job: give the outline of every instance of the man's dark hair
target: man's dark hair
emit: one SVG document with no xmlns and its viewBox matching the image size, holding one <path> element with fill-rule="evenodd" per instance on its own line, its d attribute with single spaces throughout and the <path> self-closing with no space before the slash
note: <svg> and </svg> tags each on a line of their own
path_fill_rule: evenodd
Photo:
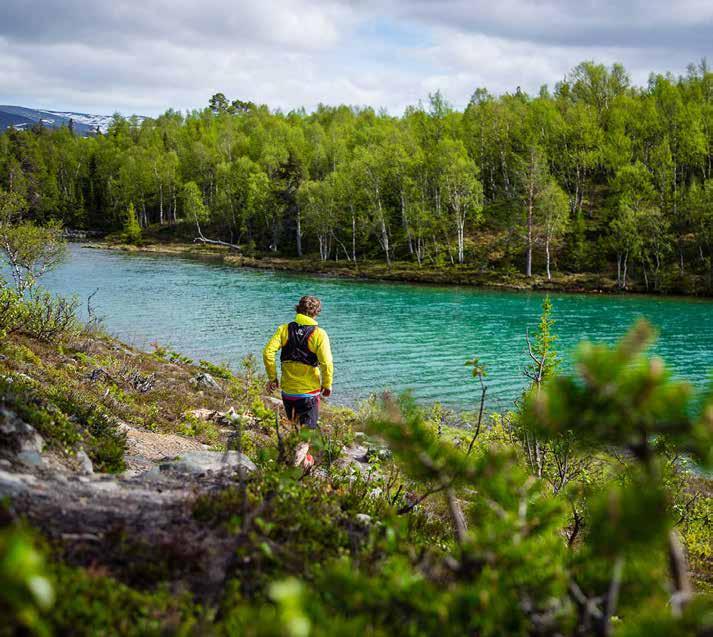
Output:
<svg viewBox="0 0 713 637">
<path fill-rule="evenodd" d="M 321 301 L 317 298 L 313 296 L 302 296 L 295 308 L 296 312 L 314 318 L 321 312 L 322 306 Z"/>
</svg>

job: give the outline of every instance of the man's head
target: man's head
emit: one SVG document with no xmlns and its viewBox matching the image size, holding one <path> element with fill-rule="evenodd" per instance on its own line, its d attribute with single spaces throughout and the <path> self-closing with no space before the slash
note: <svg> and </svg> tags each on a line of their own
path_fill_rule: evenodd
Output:
<svg viewBox="0 0 713 637">
<path fill-rule="evenodd" d="M 303 296 L 295 307 L 296 312 L 313 318 L 317 317 L 321 311 L 322 307 L 321 301 L 317 298 L 313 296 Z"/>
</svg>

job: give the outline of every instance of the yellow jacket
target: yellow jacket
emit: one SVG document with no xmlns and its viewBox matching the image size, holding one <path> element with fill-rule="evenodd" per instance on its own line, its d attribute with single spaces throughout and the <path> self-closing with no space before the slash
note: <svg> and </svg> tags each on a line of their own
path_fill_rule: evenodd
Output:
<svg viewBox="0 0 713 637">
<path fill-rule="evenodd" d="M 323 388 L 331 389 L 333 378 L 333 362 L 329 339 L 325 330 L 318 327 L 314 332 L 308 342 L 308 347 L 317 357 L 319 364 L 319 368 L 294 361 L 286 361 L 281 364 L 282 376 L 281 384 L 283 393 L 294 395 L 313 393 Z M 287 344 L 288 336 L 288 328 L 287 323 L 279 326 L 264 348 L 263 353 L 263 360 L 268 379 L 272 381 L 277 378 L 276 365 L 276 353 Z M 294 321 L 301 325 L 317 325 L 317 320 L 297 312 Z"/>
</svg>

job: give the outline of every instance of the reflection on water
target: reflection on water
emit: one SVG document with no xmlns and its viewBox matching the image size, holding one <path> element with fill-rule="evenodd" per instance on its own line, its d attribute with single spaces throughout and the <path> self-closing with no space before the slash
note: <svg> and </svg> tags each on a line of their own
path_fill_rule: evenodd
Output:
<svg viewBox="0 0 713 637">
<path fill-rule="evenodd" d="M 119 253 L 73 246 L 69 261 L 47 276 L 45 284 L 55 292 L 79 294 L 84 301 L 98 287 L 93 303 L 111 333 L 144 348 L 155 340 L 198 360 L 202 358 L 237 366 L 247 353 L 258 354 L 277 324 L 291 319 L 296 301 L 303 294 L 319 295 L 325 306 L 319 323 L 329 331 L 335 358 L 335 401 L 348 404 L 384 389 L 412 389 L 417 399 L 470 408 L 480 394 L 463 361 L 476 355 L 486 364 L 491 406 L 507 406 L 526 385 L 521 369 L 528 363 L 524 340 L 525 328 L 536 328 L 543 296 L 539 294 L 351 281 L 235 268 L 179 258 Z M 695 299 L 555 294 L 552 298 L 560 349 L 567 367 L 567 354 L 584 336 L 597 341 L 615 341 L 637 317 L 646 316 L 659 328 L 661 336 L 656 348 L 678 374 L 702 386 L 713 366 L 713 302 Z"/>
</svg>

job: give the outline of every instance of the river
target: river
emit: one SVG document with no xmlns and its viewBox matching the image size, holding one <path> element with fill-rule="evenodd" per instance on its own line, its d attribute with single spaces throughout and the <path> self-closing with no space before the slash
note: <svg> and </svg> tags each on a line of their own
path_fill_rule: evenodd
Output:
<svg viewBox="0 0 713 637">
<path fill-rule="evenodd" d="M 111 334 L 145 349 L 154 341 L 194 358 L 228 363 L 235 369 L 249 352 L 258 355 L 277 324 L 291 320 L 296 301 L 302 294 L 317 294 L 325 307 L 319 323 L 329 331 L 335 360 L 334 402 L 351 405 L 381 389 L 411 390 L 420 402 L 440 401 L 455 408 L 471 408 L 480 393 L 463 361 L 477 355 L 486 366 L 490 408 L 507 408 L 527 384 L 521 369 L 528 363 L 524 331 L 536 328 L 543 297 L 542 293 L 504 292 L 479 289 L 368 282 L 237 268 L 184 258 L 89 249 L 73 243 L 68 260 L 42 281 L 53 292 L 79 295 L 85 308 L 87 296 L 98 290 L 92 302 Z M 554 315 L 564 369 L 569 368 L 569 354 L 581 338 L 614 343 L 639 316 L 647 317 L 661 332 L 655 349 L 679 375 L 702 387 L 713 369 L 713 301 L 668 297 L 553 294 Z"/>
</svg>

